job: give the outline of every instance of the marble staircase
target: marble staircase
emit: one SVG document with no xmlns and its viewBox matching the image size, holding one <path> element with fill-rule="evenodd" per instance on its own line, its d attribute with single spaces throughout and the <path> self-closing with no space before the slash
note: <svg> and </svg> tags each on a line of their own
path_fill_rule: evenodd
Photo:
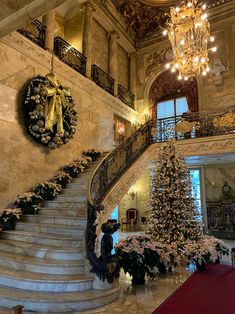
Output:
<svg viewBox="0 0 235 314">
<path fill-rule="evenodd" d="M 31 311 L 38 313 L 78 313 L 82 310 L 94 308 L 110 303 L 118 297 L 118 287 L 105 290 L 93 290 L 94 275 L 90 273 L 86 265 L 85 248 L 85 236 L 87 217 L 87 203 L 86 192 L 89 179 L 98 163 L 92 163 L 87 170 L 66 187 L 62 194 L 58 195 L 54 201 L 45 202 L 38 215 L 25 215 L 22 221 L 17 223 L 14 231 L 1 231 L 0 236 L 0 313 L 3 313 L 14 306 L 20 304 L 24 306 L 26 312 Z"/>
</svg>

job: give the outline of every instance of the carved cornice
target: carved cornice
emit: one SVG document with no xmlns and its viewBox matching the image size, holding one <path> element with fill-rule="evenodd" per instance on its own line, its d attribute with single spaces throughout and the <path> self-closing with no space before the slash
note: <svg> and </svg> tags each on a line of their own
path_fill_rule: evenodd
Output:
<svg viewBox="0 0 235 314">
<path fill-rule="evenodd" d="M 54 66 L 55 74 L 65 80 L 69 82 L 74 86 L 78 86 L 78 88 L 85 92 L 89 95 L 93 94 L 94 95 L 109 107 L 116 113 L 129 121 L 133 119 L 133 115 L 138 115 L 138 113 L 131 108 L 122 103 L 119 99 L 110 95 L 106 92 L 100 88 L 92 81 L 86 78 L 80 74 L 61 61 L 56 57 L 54 57 Z M 41 48 L 17 32 L 14 32 L 1 39 L 1 42 L 14 49 L 44 68 L 45 72 L 40 74 L 47 74 L 50 69 L 51 59 L 51 54 L 47 51 Z"/>
</svg>

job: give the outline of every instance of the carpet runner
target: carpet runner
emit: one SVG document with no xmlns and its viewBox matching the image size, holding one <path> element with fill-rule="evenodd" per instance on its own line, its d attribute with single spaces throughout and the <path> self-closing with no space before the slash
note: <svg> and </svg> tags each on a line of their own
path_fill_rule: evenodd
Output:
<svg viewBox="0 0 235 314">
<path fill-rule="evenodd" d="M 235 314 L 235 270 L 230 266 L 218 264 L 213 265 L 207 265 L 207 269 L 201 272 L 197 271 L 190 277 L 186 281 L 183 285 L 179 288 L 164 302 L 151 314 Z"/>
</svg>

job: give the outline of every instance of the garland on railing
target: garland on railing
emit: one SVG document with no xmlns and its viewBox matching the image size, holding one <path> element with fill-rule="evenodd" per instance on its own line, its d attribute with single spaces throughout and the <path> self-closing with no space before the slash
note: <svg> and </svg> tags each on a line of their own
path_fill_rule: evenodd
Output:
<svg viewBox="0 0 235 314">
<path fill-rule="evenodd" d="M 11 204 L 12 208 L 0 209 L 0 230 L 10 230 L 14 229 L 15 225 L 15 221 L 19 220 L 22 214 L 29 215 L 37 214 L 41 207 L 41 204 L 43 201 L 52 200 L 65 188 L 67 183 L 70 183 L 73 179 L 77 177 L 79 173 L 82 173 L 89 163 L 98 159 L 101 155 L 101 151 L 97 149 L 95 150 L 88 150 L 83 152 L 82 156 L 72 162 L 67 164 L 61 168 L 57 174 L 49 181 L 44 182 L 36 184 L 33 188 L 33 192 L 27 192 L 23 194 L 17 196 L 13 203 Z M 88 156 L 91 152 L 95 152 L 95 156 L 92 157 Z M 69 176 L 71 172 L 74 176 Z"/>
</svg>

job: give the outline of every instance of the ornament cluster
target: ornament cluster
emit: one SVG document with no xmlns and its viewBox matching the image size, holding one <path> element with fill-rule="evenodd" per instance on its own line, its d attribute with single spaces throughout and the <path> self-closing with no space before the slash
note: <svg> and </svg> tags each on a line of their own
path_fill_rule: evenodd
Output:
<svg viewBox="0 0 235 314">
<path fill-rule="evenodd" d="M 77 119 L 77 114 L 75 110 L 75 104 L 72 97 L 69 94 L 56 80 L 56 84 L 52 85 L 48 77 L 38 76 L 33 78 L 28 87 L 27 90 L 26 98 L 23 105 L 23 110 L 25 125 L 28 132 L 33 136 L 34 140 L 46 146 L 50 149 L 54 149 L 59 147 L 64 144 L 68 143 L 71 138 L 73 138 L 76 131 Z M 48 111 L 52 120 L 50 128 L 46 127 L 47 123 Z M 60 114 L 61 126 L 59 131 L 56 123 L 58 123 L 57 116 Z M 60 112 L 52 102 L 52 97 L 57 106 L 60 106 Z M 63 97 L 63 102 L 59 99 Z M 53 104 L 54 108 L 50 108 Z"/>
</svg>

